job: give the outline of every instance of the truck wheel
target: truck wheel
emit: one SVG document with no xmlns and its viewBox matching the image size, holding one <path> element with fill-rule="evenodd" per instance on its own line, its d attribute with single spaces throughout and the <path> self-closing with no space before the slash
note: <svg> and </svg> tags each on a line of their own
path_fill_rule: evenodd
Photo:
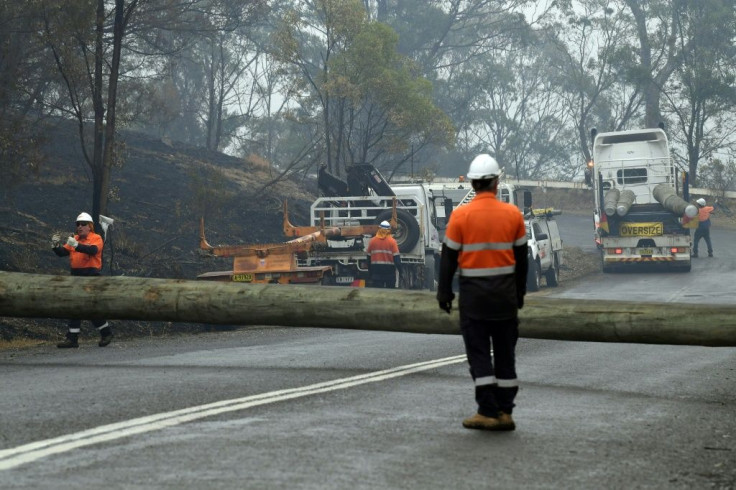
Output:
<svg viewBox="0 0 736 490">
<path fill-rule="evenodd" d="M 609 273 L 613 271 L 613 266 L 607 265 L 606 264 L 603 258 L 603 251 L 601 251 L 601 269 L 603 273 Z"/>
<path fill-rule="evenodd" d="M 425 254 L 424 275 L 424 288 L 429 290 L 433 292 L 437 289 L 436 285 L 435 268 L 435 258 L 434 254 Z"/>
<path fill-rule="evenodd" d="M 527 290 L 531 292 L 535 292 L 540 290 L 541 284 L 541 268 L 538 262 L 531 260 L 529 262 L 529 267 L 527 279 Z"/>
<path fill-rule="evenodd" d="M 559 263 L 556 252 L 553 256 L 552 266 L 545 274 L 547 286 L 552 287 L 557 287 L 559 284 Z"/>
<path fill-rule="evenodd" d="M 397 243 L 400 252 L 405 253 L 409 252 L 414 248 L 418 241 L 420 232 L 418 223 L 415 217 L 411 215 L 408 211 L 401 209 L 397 209 L 397 229 L 394 231 L 393 236 Z M 377 217 L 375 222 L 378 224 L 385 220 L 390 221 L 392 217 L 392 210 L 387 210 L 380 213 Z"/>
</svg>

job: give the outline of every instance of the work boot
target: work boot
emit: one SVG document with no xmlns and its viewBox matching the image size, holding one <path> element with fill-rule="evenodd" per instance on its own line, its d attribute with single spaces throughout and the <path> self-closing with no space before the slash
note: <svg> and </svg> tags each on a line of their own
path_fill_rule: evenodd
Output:
<svg viewBox="0 0 736 490">
<path fill-rule="evenodd" d="M 698 257 L 698 253 L 696 252 L 694 252 L 691 256 L 691 257 L 696 258 Z"/>
<path fill-rule="evenodd" d="M 78 333 L 66 333 L 66 340 L 57 344 L 57 348 L 79 348 L 78 341 Z"/>
<path fill-rule="evenodd" d="M 111 341 L 113 336 L 111 329 L 108 325 L 100 330 L 101 338 L 98 344 L 100 348 L 101 347 L 104 347 L 110 344 Z"/>
<path fill-rule="evenodd" d="M 487 417 L 477 413 L 476 414 L 464 420 L 463 421 L 463 427 L 470 429 L 474 429 L 494 431 L 509 430 L 508 428 L 504 428 L 499 418 Z"/>
<path fill-rule="evenodd" d="M 498 418 L 501 424 L 504 428 L 498 430 L 506 430 L 511 431 L 515 430 L 515 423 L 511 415 L 501 411 Z"/>
<path fill-rule="evenodd" d="M 708 256 L 710 258 L 714 257 L 713 256 L 713 253 L 709 253 Z"/>
</svg>

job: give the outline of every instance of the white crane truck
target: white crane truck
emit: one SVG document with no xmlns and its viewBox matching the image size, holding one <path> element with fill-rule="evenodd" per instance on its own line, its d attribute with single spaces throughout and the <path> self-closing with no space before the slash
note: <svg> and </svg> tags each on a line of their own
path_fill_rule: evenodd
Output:
<svg viewBox="0 0 736 490">
<path fill-rule="evenodd" d="M 310 226 L 336 227 L 377 224 L 384 220 L 392 221 L 394 202 L 396 209 L 396 219 L 393 235 L 399 247 L 402 266 L 398 284 L 400 288 L 436 290 L 441 249 L 440 232 L 446 228 L 446 220 L 442 217 L 449 216 L 452 209 L 452 200 L 447 195 L 431 193 L 427 183 L 411 183 L 390 185 L 372 165 L 352 165 L 345 182 L 321 169 L 318 181 L 320 190 L 323 196 L 314 201 L 310 208 Z M 369 276 L 368 262 L 365 250 L 372 235 L 364 235 L 357 237 L 328 239 L 326 246 L 315 248 L 305 257 L 299 259 L 299 265 L 304 267 L 329 266 L 333 269 L 328 285 L 365 286 Z"/>
<path fill-rule="evenodd" d="M 671 157 L 666 132 L 661 128 L 598 133 L 594 128 L 591 132 L 593 143 L 593 160 L 586 171 L 586 181 L 593 187 L 595 199 L 594 219 L 595 239 L 601 255 L 602 272 L 607 272 L 643 264 L 662 264 L 687 273 L 691 268 L 691 242 L 689 229 L 683 226 L 683 217 L 693 218 L 697 213 L 697 208 L 688 202 L 688 186 L 687 173 L 676 165 Z"/>
</svg>

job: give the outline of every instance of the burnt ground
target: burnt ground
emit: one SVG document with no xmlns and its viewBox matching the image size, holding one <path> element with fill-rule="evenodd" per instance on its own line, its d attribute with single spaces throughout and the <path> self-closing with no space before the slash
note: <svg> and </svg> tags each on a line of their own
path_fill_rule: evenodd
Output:
<svg viewBox="0 0 736 490">
<path fill-rule="evenodd" d="M 199 253 L 199 219 L 204 215 L 208 242 L 214 245 L 223 244 L 282 242 L 282 202 L 288 197 L 290 221 L 295 224 L 308 224 L 309 206 L 315 195 L 316 182 L 289 178 L 263 188 L 279 175 L 257 159 L 250 161 L 180 144 L 170 144 L 136 133 L 124 132 L 119 135 L 122 165 L 113 169 L 108 214 L 115 221 L 106 243 L 103 260 L 104 274 L 165 278 L 194 278 L 202 272 L 230 269 L 231 259 L 212 258 Z M 83 157 L 74 126 L 54 126 L 48 128 L 41 148 L 45 157 L 36 174 L 29 173 L 23 182 L 3 182 L 0 186 L 0 270 L 44 274 L 68 274 L 68 258 L 58 258 L 50 249 L 50 236 L 59 230 L 63 236 L 73 233 L 75 217 L 82 211 L 91 212 L 92 192 L 91 172 Z M 0 342 L 13 339 L 54 340 L 64 335 L 66 328 L 64 320 L 0 318 Z M 222 328 L 197 325 L 172 325 L 164 323 L 115 321 L 114 328 L 117 336 L 136 335 L 153 335 L 175 331 L 195 331 Z M 97 334 L 84 322 L 83 337 Z"/>
<path fill-rule="evenodd" d="M 207 240 L 212 244 L 269 243 L 286 241 L 282 234 L 282 202 L 288 198 L 290 221 L 295 224 L 308 225 L 310 204 L 316 195 L 316 182 L 301 178 L 287 178 L 267 187 L 278 175 L 257 158 L 246 160 L 177 143 L 169 143 L 137 133 L 123 131 L 119 136 L 122 165 L 113 169 L 108 213 L 115 221 L 105 247 L 103 274 L 148 277 L 193 279 L 200 273 L 231 268 L 231 259 L 213 258 L 199 253 L 199 218 L 205 216 Z M 91 212 L 92 192 L 91 173 L 83 158 L 75 127 L 58 125 L 49 127 L 41 147 L 45 158 L 35 173 L 29 173 L 23 182 L 3 182 L 0 186 L 0 270 L 47 274 L 68 274 L 68 259 L 56 257 L 49 247 L 53 232 L 72 233 L 75 217 L 82 211 Z M 65 321 L 56 319 L 0 318 L 0 346 L 10 347 L 60 340 L 66 331 Z M 114 321 L 113 326 L 117 337 L 170 335 L 224 329 L 229 327 L 195 324 L 173 324 L 166 322 Z M 560 208 L 564 213 L 591 214 L 592 192 L 585 190 L 535 189 L 534 206 Z M 598 256 L 567 246 L 560 280 L 565 284 L 599 271 Z M 715 224 L 736 227 L 736 216 L 720 213 L 714 217 Z M 88 341 L 98 336 L 88 323 L 83 321 L 83 340 Z"/>
</svg>

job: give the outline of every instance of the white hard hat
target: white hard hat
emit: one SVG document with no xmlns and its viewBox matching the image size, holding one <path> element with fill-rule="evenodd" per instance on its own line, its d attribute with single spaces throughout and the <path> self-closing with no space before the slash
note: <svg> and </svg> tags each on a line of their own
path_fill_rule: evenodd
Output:
<svg viewBox="0 0 736 490">
<path fill-rule="evenodd" d="M 81 212 L 83 213 L 79 214 L 75 221 L 78 222 L 88 222 L 92 223 L 94 221 L 90 214 L 89 214 L 85 212 Z"/>
<path fill-rule="evenodd" d="M 696 200 L 696 203 L 701 206 L 701 207 L 706 205 L 706 200 L 704 198 L 700 198 Z"/>
<path fill-rule="evenodd" d="M 381 229 L 390 229 L 391 226 L 389 222 L 384 220 L 384 221 L 381 222 L 380 225 L 379 225 Z"/>
<path fill-rule="evenodd" d="M 483 179 L 491 179 L 500 176 L 501 172 L 500 168 L 496 160 L 491 156 L 487 154 L 479 154 L 471 163 L 467 175 L 468 178 L 472 180 Z"/>
</svg>

